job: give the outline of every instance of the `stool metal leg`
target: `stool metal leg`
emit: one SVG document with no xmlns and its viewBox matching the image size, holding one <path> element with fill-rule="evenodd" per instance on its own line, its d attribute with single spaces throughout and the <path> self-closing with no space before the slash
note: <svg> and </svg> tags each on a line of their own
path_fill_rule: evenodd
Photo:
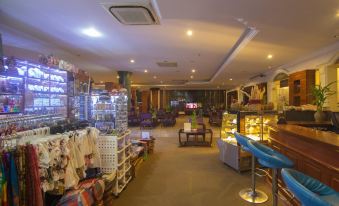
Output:
<svg viewBox="0 0 339 206">
<path fill-rule="evenodd" d="M 272 169 L 272 190 L 273 202 L 273 206 L 277 206 L 278 204 L 278 198 L 277 200 L 278 196 L 277 198 L 278 193 L 277 180 L 277 169 L 273 168 L 275 169 Z"/>
<path fill-rule="evenodd" d="M 268 196 L 262 191 L 260 190 L 256 190 L 256 183 L 255 164 L 255 157 L 256 156 L 252 155 L 251 170 L 252 188 L 248 188 L 244 189 L 239 192 L 240 197 L 245 200 L 252 203 L 263 203 L 267 201 L 268 200 Z"/>
</svg>

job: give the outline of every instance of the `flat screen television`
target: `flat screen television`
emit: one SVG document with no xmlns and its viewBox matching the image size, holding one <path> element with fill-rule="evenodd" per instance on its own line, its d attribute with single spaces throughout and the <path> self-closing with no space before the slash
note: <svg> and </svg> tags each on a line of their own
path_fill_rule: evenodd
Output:
<svg viewBox="0 0 339 206">
<path fill-rule="evenodd" d="M 186 103 L 186 109 L 194 109 L 198 108 L 198 103 Z"/>
</svg>

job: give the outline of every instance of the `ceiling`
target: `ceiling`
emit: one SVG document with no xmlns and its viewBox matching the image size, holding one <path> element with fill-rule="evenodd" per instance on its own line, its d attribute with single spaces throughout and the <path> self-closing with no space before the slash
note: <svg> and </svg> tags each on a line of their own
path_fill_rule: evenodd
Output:
<svg viewBox="0 0 339 206">
<path fill-rule="evenodd" d="M 210 80 L 220 67 L 222 71 L 215 80 L 206 84 L 181 86 L 202 88 L 230 87 L 247 82 L 251 77 L 295 60 L 338 41 L 333 36 L 339 33 L 339 19 L 336 15 L 339 8 L 339 1 L 335 0 L 320 1 L 316 0 L 286 0 L 282 1 L 258 0 L 154 0 L 160 12 L 160 25 L 140 26 L 130 26 L 122 25 L 99 5 L 104 1 L 86 0 L 74 0 L 70 1 L 62 0 L 30 0 L 29 4 L 24 0 L 0 0 L 0 31 L 3 37 L 5 55 L 13 55 L 37 59 L 38 54 L 53 54 L 69 61 L 90 72 L 97 82 L 102 81 L 116 81 L 116 71 L 122 70 L 133 72 L 133 83 L 140 85 L 163 85 L 171 86 L 176 83 L 172 80 L 205 81 Z M 235 57 L 230 63 L 221 68 L 228 53 L 244 31 L 247 26 L 254 27 L 260 31 Z M 84 35 L 81 31 L 89 27 L 94 27 L 104 35 L 98 38 L 92 38 Z M 174 61 L 178 63 L 178 68 L 164 68 L 157 65 L 157 61 Z M 189 37 L 185 33 L 190 28 L 193 32 L 193 36 Z M 192 80 L 190 77 L 192 68 L 197 69 Z M 265 57 L 269 54 L 273 54 L 273 58 L 269 60 Z M 136 63 L 130 63 L 130 59 L 134 59 Z M 143 73 L 146 68 L 149 73 Z M 240 23 L 239 18 L 243 19 Z"/>
</svg>

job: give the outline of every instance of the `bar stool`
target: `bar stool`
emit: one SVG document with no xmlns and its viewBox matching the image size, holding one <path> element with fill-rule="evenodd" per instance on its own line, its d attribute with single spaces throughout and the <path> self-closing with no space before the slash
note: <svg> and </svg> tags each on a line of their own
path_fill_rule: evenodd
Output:
<svg viewBox="0 0 339 206">
<path fill-rule="evenodd" d="M 256 156 L 252 155 L 251 166 L 251 188 L 247 188 L 243 189 L 239 192 L 239 196 L 246 201 L 253 203 L 263 203 L 267 201 L 268 200 L 268 196 L 263 191 L 259 190 L 256 189 L 256 183 L 255 164 L 255 157 Z M 236 132 L 235 137 L 237 141 L 241 146 L 243 150 L 251 153 L 250 149 L 248 148 L 247 144 L 250 139 L 247 137 L 240 134 Z"/>
<path fill-rule="evenodd" d="M 285 168 L 290 168 L 294 165 L 292 161 L 287 158 L 287 157 L 272 149 L 271 148 L 259 143 L 255 141 L 249 141 L 248 144 L 247 144 L 253 155 L 257 157 L 259 163 L 264 166 L 272 169 L 272 190 L 273 202 L 273 206 L 277 206 L 278 201 L 277 197 L 278 193 L 277 182 L 277 173 L 278 169 Z"/>
<path fill-rule="evenodd" d="M 313 206 L 322 206 L 339 205 L 339 193 L 334 190 L 326 185 L 315 179 L 295 170 L 291 169 L 282 169 L 281 173 L 284 181 L 288 188 L 295 196 L 301 203 L 304 206 L 312 205 Z"/>
</svg>

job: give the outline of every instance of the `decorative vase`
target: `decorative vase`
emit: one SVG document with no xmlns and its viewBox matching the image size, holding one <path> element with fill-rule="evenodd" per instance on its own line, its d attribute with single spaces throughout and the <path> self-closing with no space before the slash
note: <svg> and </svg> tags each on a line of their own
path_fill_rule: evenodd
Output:
<svg viewBox="0 0 339 206">
<path fill-rule="evenodd" d="M 316 122 L 322 122 L 326 120 L 326 115 L 323 111 L 319 110 L 317 110 L 314 114 L 315 123 Z"/>
</svg>

